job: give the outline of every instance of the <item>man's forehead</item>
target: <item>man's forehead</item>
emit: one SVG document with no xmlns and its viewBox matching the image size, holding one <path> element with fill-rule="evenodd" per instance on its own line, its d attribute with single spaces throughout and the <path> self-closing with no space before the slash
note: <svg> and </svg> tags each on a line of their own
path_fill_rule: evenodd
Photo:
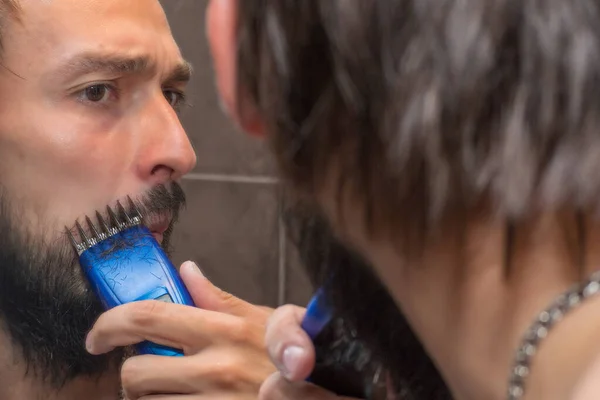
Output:
<svg viewBox="0 0 600 400">
<path fill-rule="evenodd" d="M 166 16 L 159 0 L 19 0 L 0 0 L 0 6 L 9 2 L 16 2 L 13 8 L 18 11 L 16 14 L 28 33 L 45 33 L 51 31 L 66 33 L 87 33 L 91 34 L 104 33 L 108 35 L 114 30 L 141 29 L 170 35 L 170 30 Z"/>
<path fill-rule="evenodd" d="M 86 69 L 90 71 L 102 69 L 115 72 L 132 73 L 147 72 L 158 67 L 165 73 L 174 74 L 178 80 L 187 80 L 191 71 L 189 64 L 182 59 L 179 49 L 173 38 L 162 8 L 157 0 L 19 0 L 21 4 L 20 28 L 5 37 L 6 56 L 10 59 L 12 50 L 31 59 L 44 56 L 47 60 L 43 69 L 47 72 L 59 68 L 64 69 L 64 75 L 80 72 Z"/>
</svg>

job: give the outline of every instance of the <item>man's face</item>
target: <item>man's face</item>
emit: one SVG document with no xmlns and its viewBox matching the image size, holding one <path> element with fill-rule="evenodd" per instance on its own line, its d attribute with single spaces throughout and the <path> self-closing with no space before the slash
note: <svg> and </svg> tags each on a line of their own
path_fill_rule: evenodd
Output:
<svg viewBox="0 0 600 400">
<path fill-rule="evenodd" d="M 100 311 L 97 300 L 87 291 L 64 234 L 64 227 L 131 195 L 150 215 L 149 221 L 156 238 L 167 241 L 170 232 L 168 220 L 155 216 L 176 214 L 185 199 L 176 181 L 194 167 L 195 155 L 176 113 L 190 72 L 172 36 L 161 6 L 156 0 L 22 0 L 18 21 L 10 18 L 3 28 L 2 67 L 0 71 L 0 275 L 0 318 L 28 364 L 33 364 L 42 373 L 55 381 L 100 371 L 104 368 L 103 360 L 86 355 L 83 345 L 84 335 Z"/>
<path fill-rule="evenodd" d="M 22 0 L 21 22 L 11 21 L 5 30 L 3 58 L 3 67 L 0 71 L 0 182 L 13 199 L 27 211 L 28 224 L 34 224 L 38 217 L 51 218 L 55 228 L 70 225 L 78 218 L 127 195 L 143 193 L 155 185 L 179 178 L 194 166 L 195 155 L 174 109 L 180 99 L 178 93 L 184 89 L 187 70 L 158 1 L 152 0 Z"/>
</svg>

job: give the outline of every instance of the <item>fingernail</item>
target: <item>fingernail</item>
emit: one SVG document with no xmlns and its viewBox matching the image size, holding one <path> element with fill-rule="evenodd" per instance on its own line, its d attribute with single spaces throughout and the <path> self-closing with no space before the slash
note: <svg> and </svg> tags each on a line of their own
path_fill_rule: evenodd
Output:
<svg viewBox="0 0 600 400">
<path fill-rule="evenodd" d="M 302 347 L 296 346 L 290 346 L 284 350 L 282 357 L 284 371 L 280 371 L 289 379 L 294 375 L 295 375 L 303 359 L 306 355 L 306 351 Z"/>
<path fill-rule="evenodd" d="M 204 277 L 204 275 L 200 269 L 194 262 L 190 261 L 186 261 L 182 266 L 182 268 L 186 268 L 195 273 L 203 277 Z"/>
</svg>

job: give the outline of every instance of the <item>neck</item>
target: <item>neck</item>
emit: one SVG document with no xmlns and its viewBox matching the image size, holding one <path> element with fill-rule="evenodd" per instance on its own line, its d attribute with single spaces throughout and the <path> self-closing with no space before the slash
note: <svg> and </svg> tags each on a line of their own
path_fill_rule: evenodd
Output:
<svg viewBox="0 0 600 400">
<path fill-rule="evenodd" d="M 582 235 L 573 213 L 544 215 L 516 227 L 511 245 L 507 246 L 507 225 L 484 216 L 474 218 L 459 230 L 452 228 L 427 246 L 424 257 L 414 266 L 401 261 L 392 247 L 379 246 L 371 255 L 379 273 L 439 369 L 457 400 L 502 400 L 506 398 L 509 374 L 521 339 L 538 314 L 575 282 L 583 281 L 600 266 L 600 250 L 593 246 L 600 238 L 600 225 L 588 219 Z M 531 374 L 526 381 L 526 399 L 567 399 L 600 352 L 600 317 L 600 295 L 586 301 L 555 326 L 541 343 L 532 361 Z"/>
<path fill-rule="evenodd" d="M 59 389 L 52 387 L 38 379 L 33 373 L 27 373 L 27 368 L 14 351 L 2 351 L 0 355 L 0 398 L 4 400 L 31 400 L 35 399 L 54 400 L 120 400 L 120 383 L 118 369 L 114 369 L 96 377 L 81 377 L 73 379 Z M 0 330 L 0 342 L 1 348 L 6 349 L 14 348 L 11 341 Z"/>
</svg>

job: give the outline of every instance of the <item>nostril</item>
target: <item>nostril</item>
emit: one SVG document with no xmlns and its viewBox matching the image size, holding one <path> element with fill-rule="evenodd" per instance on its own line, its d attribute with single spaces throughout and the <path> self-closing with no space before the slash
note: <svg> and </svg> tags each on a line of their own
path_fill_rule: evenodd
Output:
<svg viewBox="0 0 600 400">
<path fill-rule="evenodd" d="M 150 171 L 150 174 L 154 175 L 158 173 L 158 171 L 163 170 L 168 170 L 172 175 L 173 171 L 174 173 L 173 168 L 160 164 L 162 165 L 158 165 L 153 168 L 152 167 L 152 171 Z"/>
<path fill-rule="evenodd" d="M 161 174 L 166 175 L 169 177 L 171 177 L 175 171 L 173 168 L 160 164 L 162 165 L 156 165 L 151 171 L 151 175 L 153 176 Z"/>
</svg>

